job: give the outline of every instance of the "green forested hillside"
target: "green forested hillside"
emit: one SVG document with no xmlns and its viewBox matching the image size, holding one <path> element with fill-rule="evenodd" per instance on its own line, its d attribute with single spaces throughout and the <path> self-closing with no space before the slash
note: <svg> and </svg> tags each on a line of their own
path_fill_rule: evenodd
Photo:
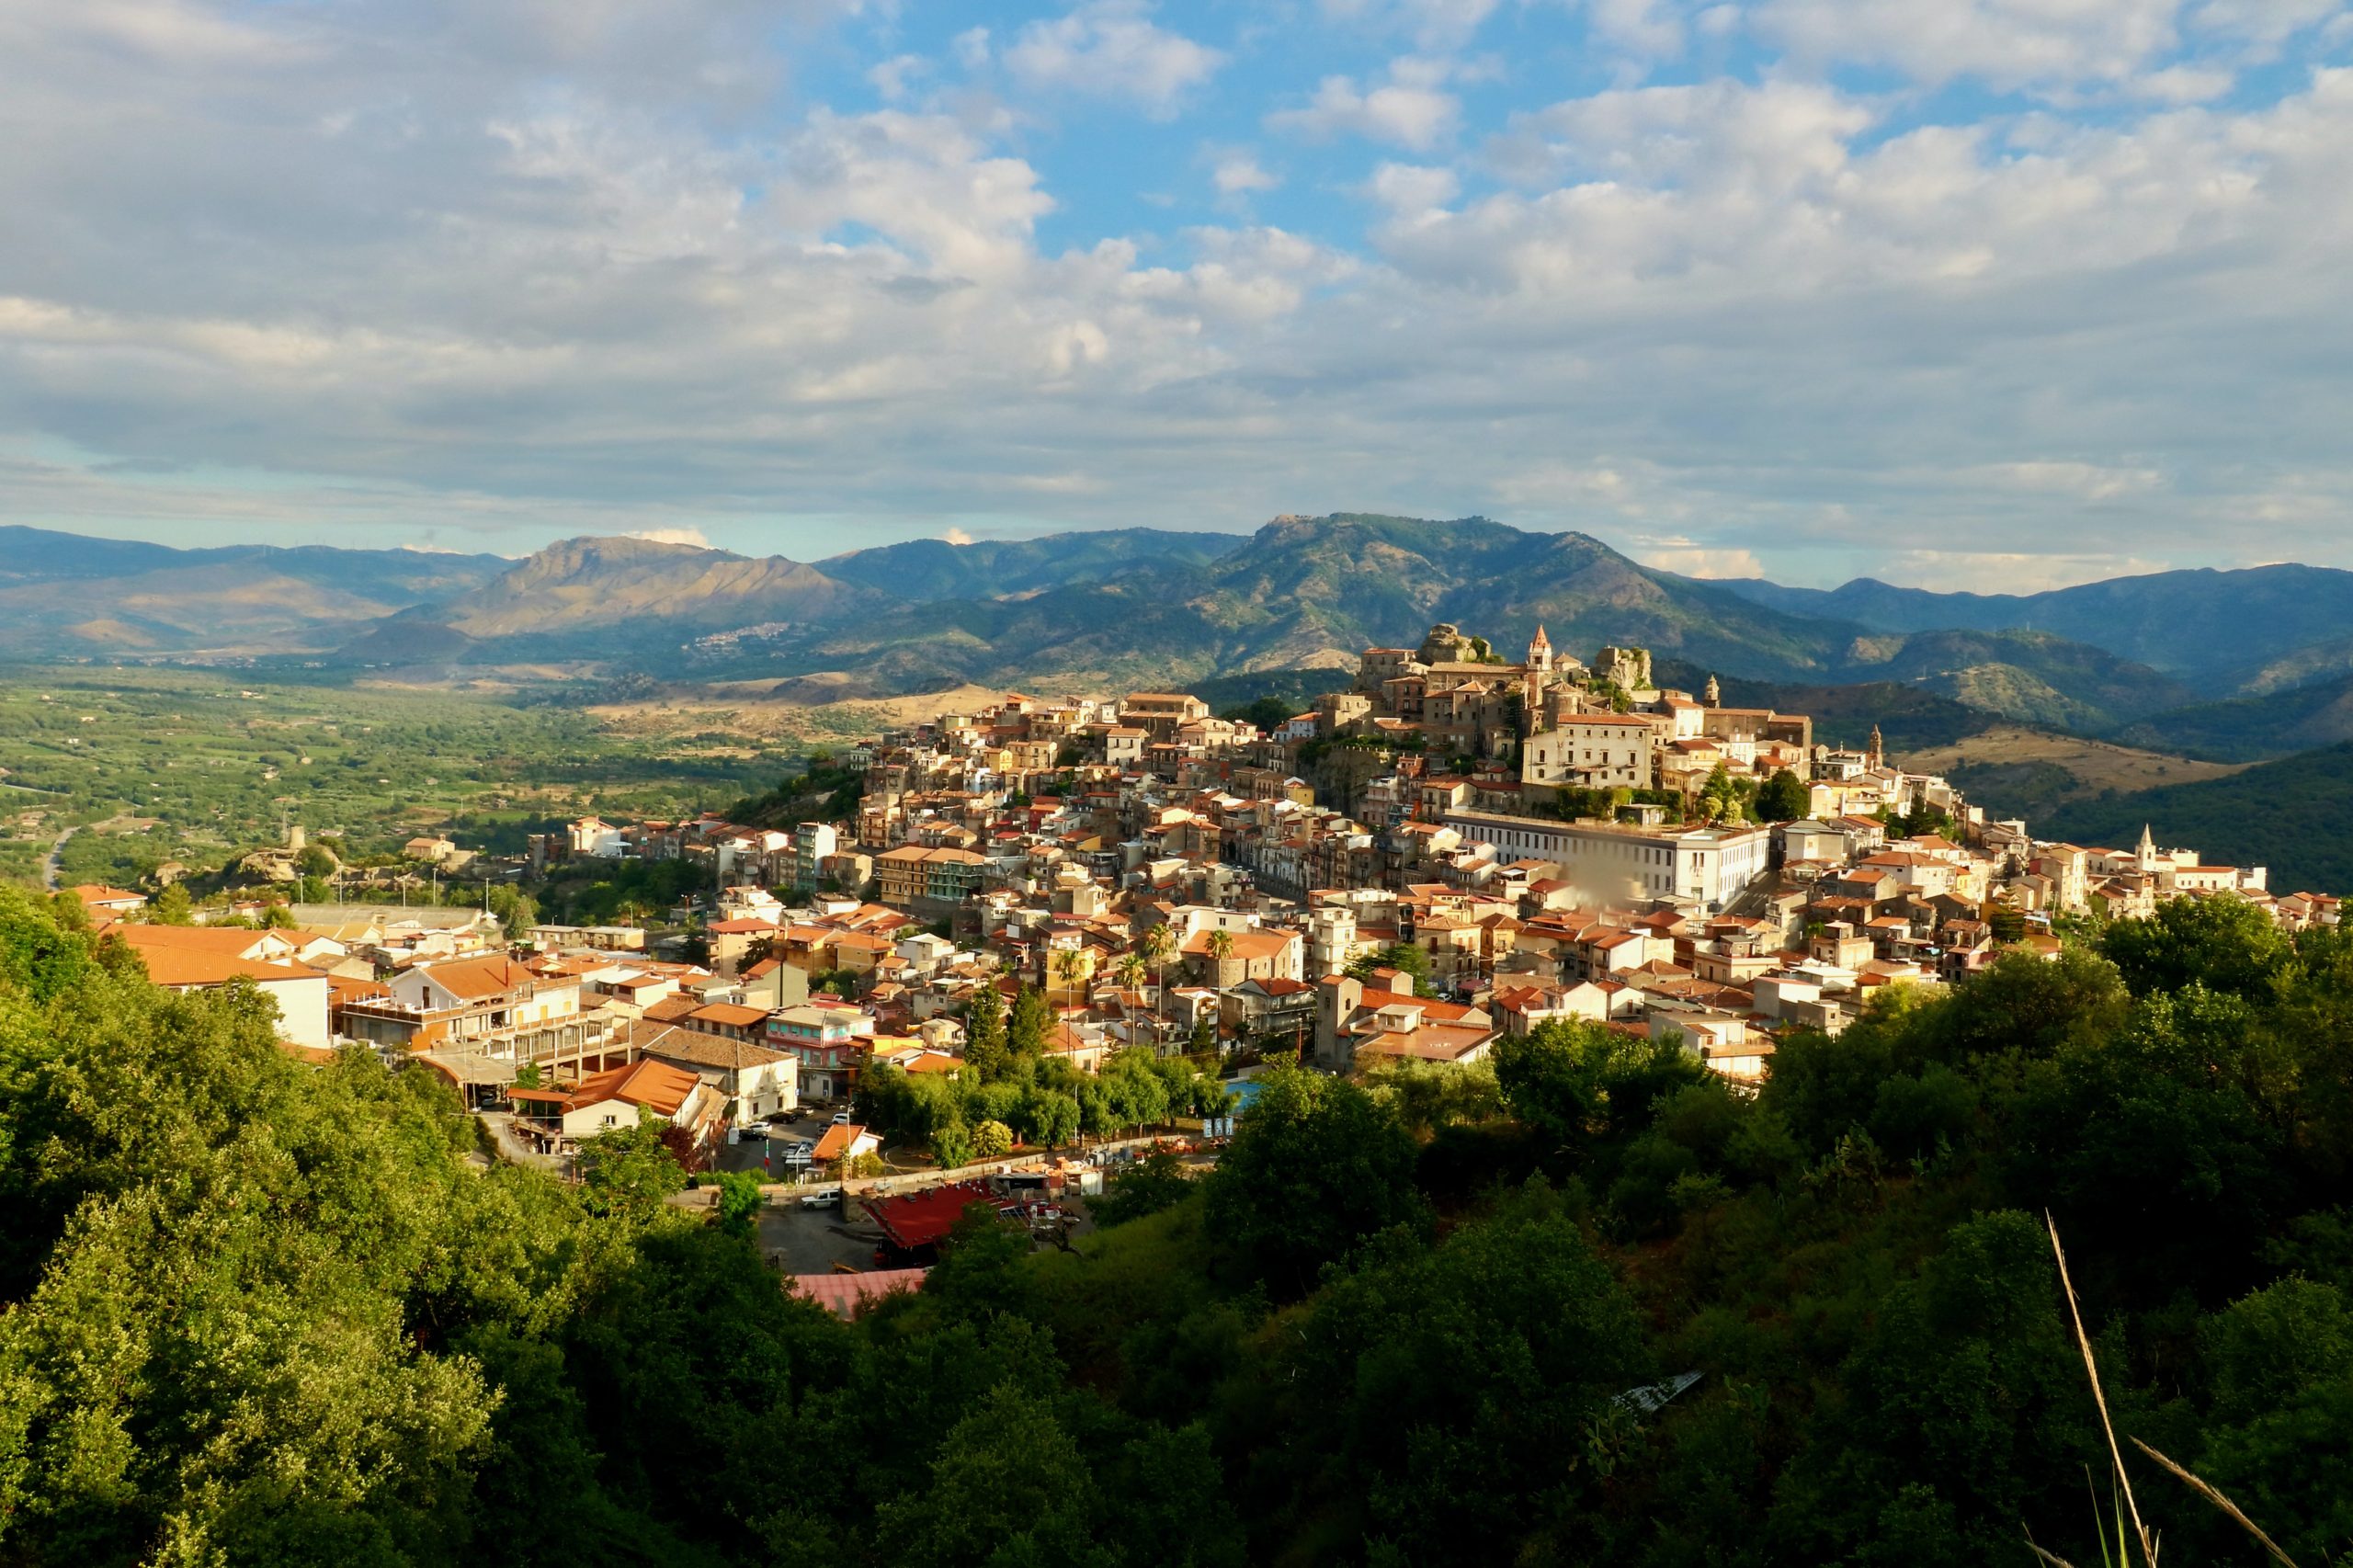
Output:
<svg viewBox="0 0 2353 1568">
<path fill-rule="evenodd" d="M 2339 676 L 2259 696 L 2182 707 L 2150 716 L 2119 733 L 2127 744 L 2156 745 L 2190 755 L 2227 761 L 2259 760 L 2309 748 L 2335 745 L 2353 739 L 2353 676 Z"/>
<path fill-rule="evenodd" d="M 2089 845 L 2130 845 L 2148 822 L 2161 845 L 2195 847 L 2208 864 L 2268 867 L 2272 890 L 2339 892 L 2353 885 L 2353 842 L 2343 826 L 2353 815 L 2353 744 L 2340 744 L 2282 758 L 2221 779 L 2109 796 L 2069 805 L 2036 826 L 2037 835 Z"/>
<path fill-rule="evenodd" d="M 682 1176 L 649 1132 L 600 1140 L 584 1187 L 466 1160 L 471 1133 L 442 1090 L 357 1053 L 315 1069 L 281 1052 L 255 998 L 166 996 L 22 894 L 0 892 L 0 1561 L 32 1565 L 315 1563 L 1184 1564 L 1621 1563 L 1666 1568 L 2022 1562 L 2025 1535 L 2076 1562 L 2094 1561 L 2107 1453 L 2040 1215 L 2061 1228 L 2118 1427 L 2198 1469 L 2303 1563 L 2342 1560 L 2353 1540 L 2353 938 L 2334 931 L 2288 940 L 2228 900 L 2182 906 L 2049 963 L 2014 957 L 1949 999 L 1891 994 L 1841 1038 L 1785 1040 L 1761 1098 L 1739 1099 L 1681 1052 L 1574 1024 L 1502 1045 L 1492 1068 L 1415 1072 L 1370 1087 L 1278 1068 L 1215 1175 L 1146 1170 L 1105 1207 L 1121 1220 L 1069 1251 L 1030 1256 L 1025 1233 L 970 1217 L 924 1290 L 845 1324 L 785 1296 L 736 1222 L 664 1205 Z M 2140 1507 L 2175 1563 L 2259 1562 L 2239 1528 L 2127 1449 Z M 1632 1391 L 1697 1375 L 1665 1402 Z"/>
</svg>

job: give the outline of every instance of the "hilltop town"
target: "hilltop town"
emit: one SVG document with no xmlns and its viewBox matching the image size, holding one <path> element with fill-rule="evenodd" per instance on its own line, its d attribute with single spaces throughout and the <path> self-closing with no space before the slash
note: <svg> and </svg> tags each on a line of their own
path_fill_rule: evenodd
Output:
<svg viewBox="0 0 2353 1568">
<path fill-rule="evenodd" d="M 1883 753 L 1817 744 L 1809 716 L 1725 705 L 1714 678 L 1697 693 L 1657 686 L 1646 650 L 1603 646 L 1588 663 L 1553 648 L 1541 628 L 1516 662 L 1454 625 L 1435 625 L 1416 648 L 1367 648 L 1350 682 L 1295 713 L 1224 716 L 1180 691 L 1049 699 L 1020 694 L 866 739 L 820 761 L 846 810 L 831 821 L 574 821 L 503 863 L 434 835 L 406 844 L 409 860 L 501 887 L 675 862 L 688 889 L 673 907 L 601 926 L 542 924 L 474 909 L 246 904 L 263 927 L 156 922 L 138 892 L 85 886 L 81 901 L 176 990 L 251 983 L 276 999 L 290 1044 L 316 1053 L 356 1041 L 447 1076 L 522 1154 L 561 1163 L 616 1120 L 682 1126 L 703 1159 L 816 1107 L 844 1107 L 839 1127 L 790 1154 L 794 1172 L 854 1176 L 885 1148 L 953 1165 L 971 1154 L 972 1126 L 910 1115 L 877 1087 L 971 1073 L 976 1037 L 1011 1016 L 1047 1073 L 991 1140 L 1035 1149 L 1165 1118 L 1120 1110 L 1102 1078 L 1121 1059 L 1170 1062 L 1173 1100 L 1216 1101 L 1207 1085 L 1280 1058 L 1357 1077 L 1477 1064 L 1503 1037 L 1571 1018 L 1680 1045 L 1744 1093 L 1760 1085 L 1787 1030 L 1837 1034 L 1889 988 L 1957 986 L 2013 948 L 2055 956 L 2071 926 L 2145 917 L 2174 896 L 2244 899 L 2290 929 L 2337 922 L 2335 897 L 2269 891 L 2264 869 L 2204 865 L 2193 849 L 2045 843 L 2021 820 L 1991 820 L 1943 778 L 1904 770 Z M 288 846 L 246 857 L 244 875 L 294 881 L 300 831 Z"/>
</svg>

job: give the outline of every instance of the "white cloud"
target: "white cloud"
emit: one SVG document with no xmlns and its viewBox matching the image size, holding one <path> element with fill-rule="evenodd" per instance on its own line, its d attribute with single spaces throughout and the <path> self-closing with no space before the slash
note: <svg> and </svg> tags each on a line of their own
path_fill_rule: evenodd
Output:
<svg viewBox="0 0 2353 1568">
<path fill-rule="evenodd" d="M 1222 196 L 1234 197 L 1277 189 L 1282 183 L 1280 178 L 1264 169 L 1255 156 L 1245 152 L 1233 152 L 1219 157 L 1212 171 L 1212 182 Z"/>
<path fill-rule="evenodd" d="M 2175 47 L 2181 0 L 1763 0 L 1749 12 L 1749 27 L 1810 67 L 1837 62 L 1888 65 L 1922 83 L 1941 84 L 1967 75 L 2003 90 L 2126 82 Z"/>
<path fill-rule="evenodd" d="M 1092 0 L 1059 18 L 1028 24 L 1001 57 L 1006 68 L 1027 87 L 1133 101 L 1155 117 L 1172 116 L 1185 97 L 1211 78 L 1225 59 L 1221 51 L 1157 27 L 1150 18 L 1152 8 L 1137 0 Z"/>
<path fill-rule="evenodd" d="M 1381 140 L 1314 154 L 1317 189 L 1363 193 L 1362 235 L 1310 234 L 1247 175 L 1289 162 L 1239 153 L 1227 180 L 1269 220 L 1131 237 L 1067 213 L 1041 242 L 1064 152 L 1026 104 L 900 74 L 909 98 L 870 114 L 824 108 L 755 40 L 786 16 L 767 0 L 597 0 L 570 28 L 548 0 L 350 0 L 331 8 L 181 5 L 159 14 L 0 5 L 2 210 L 44 213 L 43 242 L 0 256 L 0 513 L 56 527 L 404 535 L 427 518 L 470 548 L 528 549 L 553 532 L 808 528 L 807 555 L 843 546 L 844 518 L 884 518 L 902 534 L 1173 517 L 1243 527 L 1279 508 L 1335 504 L 1449 515 L 1489 500 L 1506 518 L 1835 571 L 1966 545 L 1968 559 L 1919 567 L 1994 584 L 2131 559 L 2219 563 L 2233 552 L 2353 562 L 2353 460 L 2343 452 L 2353 311 L 2340 274 L 2353 212 L 2353 70 L 2298 73 L 2287 91 L 2240 63 L 2280 13 L 2180 24 L 2208 52 L 2142 51 L 2107 11 L 2020 24 L 2094 42 L 2029 73 L 2039 92 L 2121 59 L 2093 115 L 1994 113 L 1927 124 L 1917 95 L 1860 97 L 1779 67 L 1758 79 L 1614 89 L 1535 109 L 1459 164 L 1461 67 L 1415 58 L 1294 114 L 1295 133 Z M 123 16 L 228 31 L 178 57 L 92 32 Z M 985 62 L 1025 39 L 1017 25 L 963 51 Z M 1391 87 L 1431 96 L 1418 119 L 1377 101 Z M 2209 101 L 2196 73 L 2230 69 L 2243 87 Z"/>
<path fill-rule="evenodd" d="M 974 535 L 962 528 L 950 527 L 940 537 L 944 541 L 953 546 L 967 546 L 974 543 Z"/>
<path fill-rule="evenodd" d="M 1391 62 L 1388 83 L 1361 89 L 1353 79 L 1339 74 L 1324 77 L 1306 108 L 1275 112 L 1267 118 L 1269 129 L 1298 133 L 1317 141 L 1348 134 L 1419 152 L 1428 150 L 1452 135 L 1460 119 L 1461 103 L 1455 96 L 1440 88 L 1448 74 L 1443 64 L 1410 57 Z"/>
<path fill-rule="evenodd" d="M 897 104 L 908 95 L 913 80 L 929 74 L 931 62 L 917 55 L 901 54 L 879 62 L 867 71 L 866 78 L 886 103 Z"/>
<path fill-rule="evenodd" d="M 651 542 L 689 546 L 708 549 L 711 542 L 702 529 L 695 528 L 665 528 L 630 530 L 626 537 Z"/>
<path fill-rule="evenodd" d="M 1643 563 L 1689 577 L 1707 579 L 1749 579 L 1768 576 L 1763 563 L 1752 550 L 1738 547 L 1718 548 L 1684 544 L 1672 546 L 1638 548 L 1636 556 Z"/>
<path fill-rule="evenodd" d="M 1498 6 L 1498 0 L 1320 0 L 1318 8 L 1326 19 L 1384 35 L 1405 34 L 1425 49 L 1458 48 L 1469 40 Z"/>
</svg>

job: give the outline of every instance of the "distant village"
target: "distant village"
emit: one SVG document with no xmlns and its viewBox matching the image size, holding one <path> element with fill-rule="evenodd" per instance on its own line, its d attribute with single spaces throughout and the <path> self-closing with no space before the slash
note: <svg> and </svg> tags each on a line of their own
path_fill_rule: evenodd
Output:
<svg viewBox="0 0 2353 1568">
<path fill-rule="evenodd" d="M 1207 1041 L 1230 1071 L 1281 1055 L 1343 1075 L 1479 1063 L 1501 1037 L 1568 1018 L 1682 1045 L 1738 1088 L 1761 1083 L 1785 1030 L 1840 1031 L 1887 987 L 1958 985 L 2010 949 L 2055 955 L 2069 920 L 2144 918 L 2175 895 L 2239 897 L 2291 929 L 2339 920 L 2337 899 L 2269 891 L 2263 868 L 2206 866 L 2191 849 L 2038 842 L 2022 821 L 1990 821 L 1944 779 L 1893 765 L 1874 733 L 1861 751 L 1817 744 L 1811 719 L 1655 686 L 1645 650 L 1603 647 L 1589 665 L 1554 651 L 1540 628 L 1517 663 L 1443 623 L 1414 648 L 1366 649 L 1352 685 L 1268 727 L 1216 716 L 1194 695 L 1146 692 L 1103 699 L 1023 696 L 867 739 L 834 761 L 864 779 L 854 817 L 780 826 L 577 819 L 499 873 L 527 882 L 567 863 L 686 860 L 705 869 L 704 889 L 653 924 L 505 931 L 486 911 L 368 903 L 297 906 L 269 928 L 151 923 L 137 891 L 75 889 L 93 921 L 134 947 L 159 984 L 183 990 L 249 983 L 277 1002 L 289 1048 L 320 1056 L 354 1041 L 437 1072 L 497 1123 L 518 1156 L 561 1162 L 602 1131 L 655 1117 L 712 1150 L 814 1106 L 844 1108 L 795 1169 L 854 1176 L 881 1142 L 848 1112 L 862 1075 L 885 1063 L 912 1074 L 959 1073 L 975 995 L 1041 993 L 1052 1014 L 1044 1051 L 1089 1074 L 1123 1050 L 1197 1053 Z M 408 855 L 455 870 L 468 852 L 426 836 Z"/>
</svg>

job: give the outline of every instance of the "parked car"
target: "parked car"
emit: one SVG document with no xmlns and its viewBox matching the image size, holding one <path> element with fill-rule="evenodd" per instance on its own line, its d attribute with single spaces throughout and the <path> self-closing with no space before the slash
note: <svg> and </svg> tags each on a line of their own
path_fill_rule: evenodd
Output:
<svg viewBox="0 0 2353 1568">
<path fill-rule="evenodd" d="M 831 1119 L 833 1125 L 841 1126 L 848 1125 L 852 1119 L 848 1111 L 841 1111 L 834 1114 Z"/>
<path fill-rule="evenodd" d="M 801 1199 L 801 1206 L 807 1209 L 826 1209 L 835 1207 L 841 1202 L 843 1194 L 839 1187 L 821 1189 L 803 1195 Z"/>
</svg>

